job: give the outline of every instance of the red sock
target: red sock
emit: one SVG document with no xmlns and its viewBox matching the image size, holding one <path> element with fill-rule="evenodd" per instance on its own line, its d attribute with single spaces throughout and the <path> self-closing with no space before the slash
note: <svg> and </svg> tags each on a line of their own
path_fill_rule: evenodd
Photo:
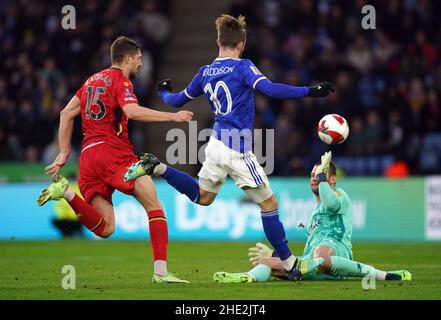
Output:
<svg viewBox="0 0 441 320">
<path fill-rule="evenodd" d="M 148 213 L 149 221 L 150 239 L 152 247 L 154 260 L 167 260 L 168 233 L 167 221 L 164 214 L 163 210 L 154 210 L 149 212 Z"/>
<path fill-rule="evenodd" d="M 74 198 L 68 203 L 72 208 L 75 212 L 80 221 L 84 226 L 97 235 L 99 235 L 104 231 L 105 227 L 105 222 L 101 215 L 99 214 L 97 210 L 87 203 L 81 198 L 76 194 L 75 194 Z"/>
</svg>

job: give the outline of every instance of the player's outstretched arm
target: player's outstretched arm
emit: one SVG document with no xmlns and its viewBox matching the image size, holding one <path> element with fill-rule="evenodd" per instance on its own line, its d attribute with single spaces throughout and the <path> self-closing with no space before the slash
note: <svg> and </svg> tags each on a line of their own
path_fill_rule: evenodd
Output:
<svg viewBox="0 0 441 320">
<path fill-rule="evenodd" d="M 60 114 L 59 141 L 60 152 L 57 156 L 53 163 L 45 168 L 45 174 L 51 174 L 53 178 L 60 171 L 61 167 L 65 164 L 69 157 L 71 148 L 71 140 L 73 129 L 74 124 L 74 120 L 80 113 L 80 99 L 76 96 L 74 96 Z"/>
<path fill-rule="evenodd" d="M 157 85 L 157 88 L 160 96 L 163 102 L 167 104 L 176 108 L 180 108 L 190 101 L 193 100 L 187 96 L 185 90 L 182 91 L 178 93 L 173 93 L 171 92 L 173 88 L 172 84 L 170 79 L 164 79 L 160 81 L 159 81 Z"/>
<path fill-rule="evenodd" d="M 328 182 L 327 177 L 327 172 L 328 172 L 332 156 L 332 152 L 330 151 L 324 154 L 321 158 L 321 163 L 316 167 L 315 172 L 316 177 L 319 184 L 319 193 L 320 199 L 322 203 L 326 208 L 332 212 L 337 213 L 341 206 L 341 198 L 331 187 Z"/>
<path fill-rule="evenodd" d="M 267 79 L 262 79 L 264 80 L 258 81 L 255 88 L 260 92 L 272 98 L 283 99 L 287 99 L 309 97 L 325 97 L 330 93 L 335 91 L 331 83 L 327 82 L 323 82 L 311 87 L 299 87 L 278 83 L 274 83 Z"/>
<path fill-rule="evenodd" d="M 180 111 L 176 113 L 163 112 L 154 110 L 149 108 L 142 107 L 135 103 L 131 103 L 123 106 L 122 108 L 124 112 L 129 119 L 138 121 L 147 122 L 163 122 L 167 121 L 178 122 L 188 122 L 193 118 L 193 113 L 189 111 Z"/>
<path fill-rule="evenodd" d="M 330 187 L 330 186 L 326 179 L 325 181 L 320 181 L 319 184 L 319 191 L 320 199 L 323 205 L 329 210 L 334 213 L 338 212 L 341 206 L 341 196 L 338 196 L 334 190 Z"/>
</svg>

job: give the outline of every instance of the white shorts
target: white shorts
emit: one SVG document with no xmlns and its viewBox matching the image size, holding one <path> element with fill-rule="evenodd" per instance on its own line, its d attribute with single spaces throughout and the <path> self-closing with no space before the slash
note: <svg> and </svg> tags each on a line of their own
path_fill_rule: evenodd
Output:
<svg viewBox="0 0 441 320">
<path fill-rule="evenodd" d="M 218 139 L 211 137 L 205 150 L 206 159 L 198 175 L 200 179 L 199 184 L 201 188 L 209 192 L 218 193 L 227 176 L 231 176 L 235 183 L 240 188 L 248 189 L 251 188 L 255 190 L 251 193 L 247 192 L 257 203 L 259 203 L 269 198 L 273 194 L 267 177 L 263 169 L 252 152 L 241 153 L 228 147 Z M 255 193 L 258 189 L 258 194 Z"/>
</svg>

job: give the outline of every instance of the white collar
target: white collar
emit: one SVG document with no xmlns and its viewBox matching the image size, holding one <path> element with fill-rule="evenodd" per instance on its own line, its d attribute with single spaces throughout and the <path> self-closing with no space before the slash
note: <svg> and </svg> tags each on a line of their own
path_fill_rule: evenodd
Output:
<svg viewBox="0 0 441 320">
<path fill-rule="evenodd" d="M 215 59 L 215 61 L 222 60 L 232 59 L 238 61 L 242 60 L 239 58 L 228 57 L 224 57 L 220 58 L 219 57 Z"/>
</svg>

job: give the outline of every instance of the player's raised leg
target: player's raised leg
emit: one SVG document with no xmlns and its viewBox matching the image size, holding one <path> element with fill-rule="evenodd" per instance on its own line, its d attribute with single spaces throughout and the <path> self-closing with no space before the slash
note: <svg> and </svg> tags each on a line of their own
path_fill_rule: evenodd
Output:
<svg viewBox="0 0 441 320">
<path fill-rule="evenodd" d="M 56 201 L 64 198 L 72 208 L 77 215 L 80 221 L 84 226 L 97 235 L 104 238 L 108 237 L 113 233 L 114 227 L 111 222 L 106 220 L 96 209 L 87 203 L 70 188 L 68 180 L 64 177 L 60 175 L 56 175 L 53 179 L 53 183 L 41 192 L 37 201 L 38 205 L 42 206 L 51 199 Z"/>
<path fill-rule="evenodd" d="M 204 205 L 210 205 L 216 197 L 217 193 L 208 191 L 200 187 L 197 181 L 193 177 L 186 173 L 160 162 L 158 158 L 152 154 L 146 153 L 140 157 L 140 160 L 130 166 L 124 177 L 124 181 L 127 182 L 145 175 L 152 176 L 160 176 L 165 179 L 167 183 L 183 194 L 187 196 L 189 200 L 197 204 Z"/>
<path fill-rule="evenodd" d="M 142 205 L 145 209 L 147 213 L 149 221 L 150 239 L 152 247 L 154 260 L 154 274 L 152 280 L 153 283 L 188 283 L 188 281 L 177 278 L 176 276 L 168 272 L 167 267 L 168 230 L 167 221 L 162 207 L 157 197 L 157 193 L 152 180 L 147 176 L 143 176 L 136 179 L 134 188 L 133 195 Z"/>
</svg>

